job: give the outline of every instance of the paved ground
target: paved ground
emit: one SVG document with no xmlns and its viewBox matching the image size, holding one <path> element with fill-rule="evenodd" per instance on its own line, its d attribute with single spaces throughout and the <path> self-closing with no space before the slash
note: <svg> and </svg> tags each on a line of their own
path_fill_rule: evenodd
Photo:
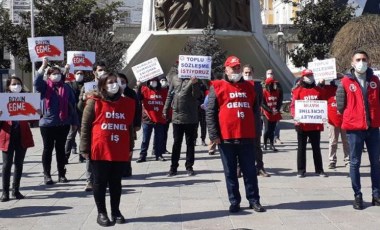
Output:
<svg viewBox="0 0 380 230">
<path fill-rule="evenodd" d="M 297 145 L 295 132 L 290 122 L 285 122 L 281 135 L 284 144 L 278 146 L 279 153 L 267 152 L 264 156 L 267 170 L 272 176 L 268 178 L 259 178 L 261 202 L 267 209 L 267 213 L 256 213 L 248 208 L 248 201 L 242 200 L 243 209 L 239 214 L 230 215 L 228 211 L 229 203 L 227 197 L 221 161 L 218 155 L 209 156 L 205 147 L 197 145 L 195 169 L 197 174 L 193 177 L 189 177 L 185 174 L 184 161 L 180 161 L 179 175 L 172 178 L 166 177 L 170 162 L 157 162 L 153 160 L 139 164 L 133 163 L 133 177 L 123 181 L 123 192 L 121 206 L 121 210 L 129 223 L 113 226 L 119 229 L 225 229 L 324 229 L 380 229 L 380 207 L 371 207 L 371 195 L 368 156 L 364 153 L 362 167 L 362 185 L 366 209 L 359 211 L 354 210 L 351 205 L 353 196 L 348 176 L 348 168 L 344 167 L 341 149 L 338 150 L 338 167 L 335 171 L 327 169 L 328 162 L 327 131 L 322 134 L 322 147 L 325 170 L 329 175 L 328 179 L 314 176 L 311 150 L 308 150 L 308 173 L 306 178 L 296 178 L 296 153 Z M 22 191 L 28 198 L 19 201 L 13 200 L 0 204 L 0 229 L 100 229 L 96 222 L 97 213 L 92 194 L 82 191 L 85 184 L 84 173 L 85 164 L 78 163 L 78 156 L 74 155 L 70 160 L 67 176 L 71 183 L 66 184 L 57 184 L 47 187 L 42 182 L 41 150 L 42 151 L 41 139 L 38 128 L 33 130 L 36 147 L 28 150 L 22 180 Z M 141 132 L 136 146 L 140 147 Z M 171 148 L 172 140 L 170 136 L 168 148 Z M 140 151 L 135 149 L 135 159 Z M 242 198 L 245 190 L 241 186 Z M 58 179 L 55 171 L 53 179 Z"/>
</svg>

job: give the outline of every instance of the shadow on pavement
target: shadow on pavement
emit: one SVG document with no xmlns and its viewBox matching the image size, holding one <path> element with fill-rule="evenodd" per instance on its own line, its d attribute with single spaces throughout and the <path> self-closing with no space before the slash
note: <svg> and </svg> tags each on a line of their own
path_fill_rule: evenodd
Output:
<svg viewBox="0 0 380 230">
<path fill-rule="evenodd" d="M 51 216 L 56 215 L 67 214 L 66 212 L 62 212 L 62 213 L 56 211 L 61 211 L 65 210 L 72 209 L 72 207 L 64 206 L 28 206 L 26 207 L 16 207 L 4 210 L 0 210 L 0 219 L 3 218 L 17 218 L 30 217 Z"/>
<path fill-rule="evenodd" d="M 204 179 L 199 180 L 193 179 L 195 180 L 178 181 L 180 180 L 166 181 L 162 181 L 149 183 L 143 184 L 124 185 L 123 184 L 122 188 L 126 187 L 130 188 L 131 187 L 175 187 L 191 185 L 200 184 L 211 183 L 220 182 L 220 180 L 202 180 Z"/>
<path fill-rule="evenodd" d="M 344 206 L 352 205 L 352 201 L 350 200 L 316 200 L 312 201 L 304 201 L 289 203 L 284 203 L 271 206 L 266 206 L 267 209 L 282 209 L 301 210 L 309 210 L 322 209 L 339 207 Z"/>
</svg>

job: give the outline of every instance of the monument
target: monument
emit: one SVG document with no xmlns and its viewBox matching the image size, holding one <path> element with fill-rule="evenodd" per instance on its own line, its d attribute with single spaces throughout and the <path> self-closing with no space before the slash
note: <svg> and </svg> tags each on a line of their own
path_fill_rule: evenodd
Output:
<svg viewBox="0 0 380 230">
<path fill-rule="evenodd" d="M 212 28 L 219 43 L 222 49 L 227 51 L 227 55 L 235 55 L 241 58 L 242 63 L 250 64 L 254 66 L 255 70 L 255 78 L 265 79 L 265 71 L 269 68 L 273 69 L 285 92 L 289 93 L 294 79 L 293 75 L 279 56 L 274 50 L 263 34 L 262 24 L 260 16 L 260 8 L 259 1 L 255 0 L 144 0 L 142 17 L 141 32 L 131 45 L 127 51 L 124 71 L 133 83 L 131 67 L 154 57 L 157 57 L 166 74 L 173 65 L 177 61 L 178 55 L 183 54 L 183 49 L 189 37 L 194 36 L 201 35 L 206 26 Z"/>
</svg>

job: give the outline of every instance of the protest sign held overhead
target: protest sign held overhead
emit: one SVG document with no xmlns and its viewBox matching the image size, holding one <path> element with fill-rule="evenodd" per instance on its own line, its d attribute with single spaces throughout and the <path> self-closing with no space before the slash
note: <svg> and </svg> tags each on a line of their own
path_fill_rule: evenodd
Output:
<svg viewBox="0 0 380 230">
<path fill-rule="evenodd" d="M 189 78 L 193 76 L 199 79 L 211 79 L 211 72 L 212 60 L 211 56 L 196 56 L 184 55 L 180 55 L 179 57 L 178 72 L 178 77 L 181 78 Z"/>
<path fill-rule="evenodd" d="M 40 108 L 40 93 L 0 93 L 0 110 L 2 111 L 2 115 L 0 117 L 0 121 L 17 120 L 39 120 L 41 115 L 37 112 Z"/>
<path fill-rule="evenodd" d="M 67 54 L 67 62 L 70 66 L 70 70 L 72 71 L 79 70 L 83 70 L 92 71 L 92 67 L 96 60 L 96 56 L 95 52 L 81 51 L 68 51 Z"/>
<path fill-rule="evenodd" d="M 43 58 L 46 57 L 50 60 L 53 60 L 60 61 L 64 60 L 64 42 L 63 37 L 59 36 L 60 37 L 56 36 L 57 37 L 40 37 L 28 38 L 28 46 L 30 57 L 32 62 L 35 62 L 42 61 Z"/>
<path fill-rule="evenodd" d="M 132 67 L 132 70 L 135 76 L 136 80 L 141 82 L 145 82 L 149 80 L 159 76 L 163 74 L 163 71 L 157 57 L 155 57 L 137 65 Z"/>
<path fill-rule="evenodd" d="M 337 75 L 336 66 L 336 62 L 335 58 L 330 58 L 332 59 L 318 60 L 311 62 L 308 63 L 308 68 L 312 70 L 313 71 L 315 80 L 321 80 L 319 79 L 329 80 L 336 79 Z"/>
<path fill-rule="evenodd" d="M 326 122 L 327 120 L 328 115 L 327 110 L 327 101 L 325 100 L 296 100 L 295 103 L 295 115 L 294 119 L 296 122 L 305 123 L 313 123 L 320 124 Z"/>
</svg>

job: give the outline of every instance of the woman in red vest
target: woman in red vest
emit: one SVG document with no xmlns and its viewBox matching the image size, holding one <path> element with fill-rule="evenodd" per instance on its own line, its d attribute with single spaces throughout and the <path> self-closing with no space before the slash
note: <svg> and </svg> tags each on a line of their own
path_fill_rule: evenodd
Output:
<svg viewBox="0 0 380 230">
<path fill-rule="evenodd" d="M 121 193 L 121 181 L 126 162 L 131 161 L 131 152 L 134 146 L 133 131 L 133 122 L 135 114 L 135 100 L 128 97 L 122 97 L 122 93 L 117 81 L 117 75 L 110 73 L 98 80 L 98 92 L 94 92 L 88 99 L 84 109 L 82 121 L 80 150 L 84 157 L 89 158 L 92 166 L 94 177 L 93 192 L 98 211 L 97 223 L 102 226 L 109 226 L 115 222 L 119 224 L 126 222 L 119 209 Z M 112 222 L 108 217 L 105 202 L 105 196 L 108 185 L 111 199 L 111 212 Z M 126 153 L 126 149 L 131 150 Z"/>
<path fill-rule="evenodd" d="M 265 88 L 263 91 L 263 98 L 262 111 L 264 124 L 265 128 L 264 139 L 264 150 L 267 150 L 267 142 L 269 138 L 270 144 L 270 149 L 274 151 L 278 151 L 277 150 L 274 145 L 274 134 L 276 126 L 278 121 L 282 119 L 280 112 L 279 113 L 282 103 L 282 99 L 280 96 L 280 91 L 277 86 L 277 81 L 272 77 L 266 79 L 265 84 Z"/>
<path fill-rule="evenodd" d="M 11 170 L 14 161 L 15 167 L 14 172 L 12 196 L 17 199 L 23 199 L 24 197 L 19 191 L 20 184 L 23 168 L 23 164 L 27 148 L 35 146 L 34 143 L 31 131 L 27 121 L 0 121 L 0 150 L 2 150 L 3 163 L 2 172 L 3 193 L 0 199 L 3 202 L 9 201 L 9 193 Z M 21 79 L 17 77 L 12 77 L 6 80 L 6 92 L 11 93 L 20 93 L 25 92 L 23 89 L 23 85 Z M 2 115 L 2 111 L 0 111 L 0 116 Z"/>
<path fill-rule="evenodd" d="M 298 147 L 297 152 L 297 161 L 298 177 L 301 178 L 305 177 L 306 171 L 306 148 L 308 137 L 312 146 L 315 169 L 316 174 L 322 177 L 327 177 L 323 169 L 322 158 L 320 146 L 321 131 L 323 131 L 323 124 L 301 123 L 296 122 L 295 128 L 297 132 Z M 298 86 L 292 90 L 291 114 L 295 118 L 295 100 L 325 100 L 325 95 L 323 89 L 317 86 L 316 86 L 312 70 L 306 69 L 302 71 L 302 77 L 299 82 Z"/>
</svg>

